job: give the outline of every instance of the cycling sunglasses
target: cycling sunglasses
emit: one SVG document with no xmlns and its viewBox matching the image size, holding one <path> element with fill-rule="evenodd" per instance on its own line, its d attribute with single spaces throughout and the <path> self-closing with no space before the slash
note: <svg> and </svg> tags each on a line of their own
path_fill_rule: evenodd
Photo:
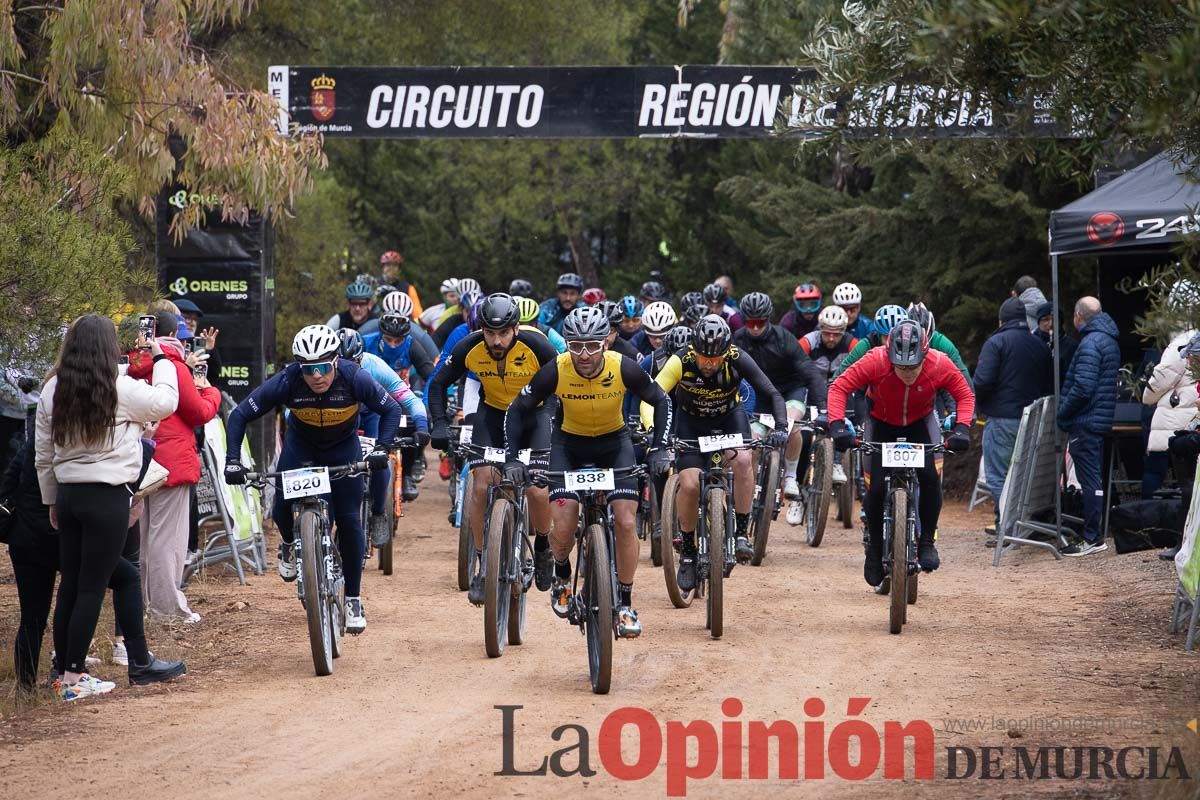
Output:
<svg viewBox="0 0 1200 800">
<path fill-rule="evenodd" d="M 301 369 L 304 376 L 309 377 L 323 377 L 331 373 L 335 364 L 331 361 L 326 362 L 310 363 L 305 363 L 301 364 Z"/>
<path fill-rule="evenodd" d="M 750 329 L 756 331 L 764 329 L 768 324 L 768 320 L 764 319 L 746 319 L 744 322 L 745 326 Z"/>
<path fill-rule="evenodd" d="M 820 311 L 821 305 L 821 300 L 815 300 L 813 301 L 795 301 L 795 305 L 798 311 L 805 313 L 815 313 Z"/>
<path fill-rule="evenodd" d="M 569 352 L 575 355 L 593 355 L 598 354 L 604 350 L 604 342 L 600 341 L 572 341 L 567 344 Z"/>
<path fill-rule="evenodd" d="M 696 355 L 697 365 L 704 367 L 719 367 L 724 361 L 727 355 L 711 356 L 698 354 Z"/>
</svg>

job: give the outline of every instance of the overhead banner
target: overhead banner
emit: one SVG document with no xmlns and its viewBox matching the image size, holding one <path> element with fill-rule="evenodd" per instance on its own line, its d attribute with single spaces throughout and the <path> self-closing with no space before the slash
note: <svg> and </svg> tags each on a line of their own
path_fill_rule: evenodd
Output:
<svg viewBox="0 0 1200 800">
<path fill-rule="evenodd" d="M 280 104 L 276 127 L 284 134 L 320 133 L 329 138 L 734 138 L 824 135 L 835 126 L 844 106 L 857 109 L 847 120 L 851 130 L 866 135 L 1003 136 L 990 105 L 966 93 L 923 86 L 893 85 L 854 92 L 848 105 L 835 99 L 821 104 L 807 102 L 805 89 L 819 81 L 815 70 L 772 66 L 694 66 L 668 67 L 400 67 L 270 66 L 267 89 Z M 1056 128 L 1050 120 L 1032 113 L 1023 135 L 1054 136 Z"/>
</svg>

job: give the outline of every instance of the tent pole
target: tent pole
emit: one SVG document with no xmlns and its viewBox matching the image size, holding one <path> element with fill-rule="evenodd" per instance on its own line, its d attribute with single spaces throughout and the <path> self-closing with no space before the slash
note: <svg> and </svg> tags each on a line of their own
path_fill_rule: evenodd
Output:
<svg viewBox="0 0 1200 800">
<path fill-rule="evenodd" d="M 1051 332 L 1053 383 L 1055 402 L 1055 419 L 1057 424 L 1058 405 L 1060 400 L 1060 345 L 1061 339 L 1060 324 L 1058 255 L 1052 254 L 1052 287 L 1053 327 Z M 1058 535 L 1062 536 L 1062 488 L 1064 459 L 1061 438 L 1056 429 L 1054 433 L 1055 439 L 1055 525 Z"/>
</svg>

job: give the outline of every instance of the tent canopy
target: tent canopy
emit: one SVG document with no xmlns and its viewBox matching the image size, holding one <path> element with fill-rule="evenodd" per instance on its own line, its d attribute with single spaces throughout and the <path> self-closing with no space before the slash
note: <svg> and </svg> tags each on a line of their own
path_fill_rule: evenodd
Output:
<svg viewBox="0 0 1200 800">
<path fill-rule="evenodd" d="M 1094 191 L 1050 214 L 1050 253 L 1055 256 L 1111 254 L 1115 251 L 1125 252 L 1169 249 L 1185 236 L 1200 233 L 1200 182 L 1188 172 L 1196 165 L 1191 157 L 1181 159 L 1171 153 L 1162 153 Z"/>
</svg>

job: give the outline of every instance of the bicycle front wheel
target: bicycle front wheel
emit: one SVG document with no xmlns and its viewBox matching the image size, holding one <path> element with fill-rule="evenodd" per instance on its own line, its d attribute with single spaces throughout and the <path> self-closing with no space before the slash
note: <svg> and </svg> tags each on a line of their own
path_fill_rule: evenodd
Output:
<svg viewBox="0 0 1200 800">
<path fill-rule="evenodd" d="M 677 530 L 676 507 L 676 496 L 679 479 L 678 474 L 673 474 L 666 480 L 660 513 L 662 546 L 660 552 L 666 587 L 670 601 L 675 608 L 688 608 L 696 595 L 694 591 L 684 592 L 680 590 L 678 583 L 676 555 L 673 542 Z"/>
<path fill-rule="evenodd" d="M 385 543 L 378 548 L 378 567 L 386 577 L 393 574 L 394 567 L 393 554 L 393 545 L 396 527 L 398 496 L 396 490 L 397 471 L 399 467 L 399 459 L 394 459 L 386 491 L 385 516 L 387 528 L 387 538 Z"/>
<path fill-rule="evenodd" d="M 474 544 L 470 524 L 471 504 L 474 482 L 474 471 L 470 470 L 464 482 L 461 506 L 461 523 L 459 529 L 459 535 L 457 559 L 457 577 L 459 591 L 467 591 L 469 587 L 473 557 Z"/>
<path fill-rule="evenodd" d="M 891 506 L 891 513 L 890 531 L 884 530 L 885 540 L 890 535 L 892 565 L 891 570 L 889 616 L 889 631 L 893 634 L 899 634 L 905 621 L 908 590 L 908 543 L 906 533 L 907 507 L 908 495 L 902 490 L 893 490 L 890 500 Z"/>
<path fill-rule="evenodd" d="M 757 512 L 751 523 L 751 531 L 753 547 L 753 555 L 750 563 L 754 566 L 760 566 L 765 556 L 770 529 L 774 514 L 775 498 L 779 488 L 781 452 L 777 450 L 772 449 L 763 460 L 765 477 L 760 486 L 761 493 L 758 498 Z"/>
<path fill-rule="evenodd" d="M 303 585 L 303 596 L 312 655 L 316 674 L 322 676 L 331 674 L 333 670 L 332 620 L 329 606 L 330 594 L 325 584 L 326 576 L 319 543 L 324 527 L 321 515 L 314 509 L 306 509 L 300 513 L 297 527 L 301 538 L 300 568 Z"/>
<path fill-rule="evenodd" d="M 708 620 L 711 637 L 718 640 L 723 634 L 723 582 L 725 562 L 726 508 L 727 499 L 725 489 L 715 488 L 710 491 L 708 501 L 707 532 L 709 556 L 709 584 L 707 596 Z"/>
<path fill-rule="evenodd" d="M 607 694 L 611 685 L 614 616 L 613 611 L 612 580 L 612 567 L 604 528 L 598 524 L 592 524 L 587 531 L 588 549 L 585 582 L 582 594 L 584 606 L 582 610 L 588 649 L 589 673 L 593 692 L 597 694 Z"/>
<path fill-rule="evenodd" d="M 812 547 L 819 547 L 823 538 L 827 522 L 832 489 L 831 483 L 832 475 L 832 441 L 826 437 L 818 437 L 813 446 L 812 473 L 809 484 L 802 490 L 807 494 L 806 519 L 807 543 Z"/>
<path fill-rule="evenodd" d="M 512 504 L 502 497 L 497 497 L 492 506 L 485 533 L 485 584 L 484 617 L 485 649 L 489 657 L 495 658 L 503 655 L 508 629 L 511 593 L 508 574 L 514 528 L 514 514 Z"/>
<path fill-rule="evenodd" d="M 847 450 L 843 455 L 843 464 L 847 480 L 839 487 L 837 500 L 838 506 L 838 516 L 844 529 L 851 529 L 854 525 L 854 499 L 856 491 L 855 464 L 855 451 Z"/>
</svg>

